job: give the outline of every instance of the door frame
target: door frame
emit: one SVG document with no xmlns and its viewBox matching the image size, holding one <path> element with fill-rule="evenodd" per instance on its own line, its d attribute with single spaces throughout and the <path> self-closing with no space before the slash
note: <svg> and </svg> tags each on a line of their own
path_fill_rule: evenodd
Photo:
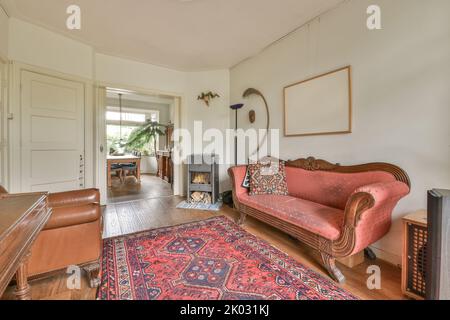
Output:
<svg viewBox="0 0 450 320">
<path fill-rule="evenodd" d="M 175 100 L 174 111 L 174 128 L 179 130 L 182 126 L 181 119 L 184 98 L 182 94 L 174 92 L 168 92 L 159 90 L 137 87 L 115 83 L 101 82 L 97 82 L 95 86 L 95 129 L 95 152 L 96 164 L 95 168 L 96 174 L 95 186 L 100 190 L 101 196 L 101 204 L 106 206 L 108 192 L 106 172 L 107 161 L 106 159 L 107 155 L 106 118 L 106 106 L 104 102 L 106 102 L 106 89 L 111 88 L 129 91 L 135 94 L 147 95 L 151 96 L 158 95 L 172 98 Z M 182 196 L 184 191 L 183 166 L 182 164 L 174 165 L 174 189 L 173 191 L 175 196 Z"/>
<path fill-rule="evenodd" d="M 21 120 L 22 116 L 21 111 L 21 75 L 23 71 L 27 71 L 45 76 L 57 78 L 68 81 L 77 82 L 83 85 L 85 98 L 84 105 L 84 130 L 85 178 L 85 187 L 90 188 L 94 187 L 94 152 L 93 148 L 94 122 L 93 81 L 85 78 L 69 75 L 49 69 L 30 65 L 15 61 L 10 62 L 10 92 L 9 109 L 8 113 L 12 118 L 8 118 L 8 133 L 9 139 L 8 144 L 9 176 L 10 178 L 8 188 L 11 193 L 18 193 L 22 192 L 21 160 Z"/>
<path fill-rule="evenodd" d="M 0 66 L 1 64 L 0 72 L 1 82 L 2 86 L 0 86 L 0 93 L 2 97 L 0 108 L 0 182 L 4 187 L 8 189 L 9 185 L 8 158 L 8 120 L 9 90 L 9 63 L 7 59 L 0 55 Z"/>
</svg>

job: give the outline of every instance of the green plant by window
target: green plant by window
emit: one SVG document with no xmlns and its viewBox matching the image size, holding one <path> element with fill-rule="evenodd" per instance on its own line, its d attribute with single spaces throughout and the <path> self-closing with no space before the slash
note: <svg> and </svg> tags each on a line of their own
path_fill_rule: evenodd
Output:
<svg viewBox="0 0 450 320">
<path fill-rule="evenodd" d="M 160 136 L 164 136 L 166 132 L 162 131 L 168 126 L 157 123 L 149 120 L 145 124 L 137 128 L 131 133 L 125 146 L 128 151 L 138 151 L 144 154 L 148 153 L 148 145 L 152 144 L 153 146 L 152 154 L 148 154 L 151 156 L 156 156 L 157 150 L 157 138 Z"/>
</svg>

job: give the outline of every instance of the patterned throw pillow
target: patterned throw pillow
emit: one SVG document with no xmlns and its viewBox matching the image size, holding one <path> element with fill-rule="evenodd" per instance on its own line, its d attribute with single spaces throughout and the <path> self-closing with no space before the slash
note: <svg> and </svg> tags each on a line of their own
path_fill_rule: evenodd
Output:
<svg viewBox="0 0 450 320">
<path fill-rule="evenodd" d="M 288 195 L 288 189 L 286 177 L 285 167 L 285 163 L 282 161 L 276 161 L 274 162 L 253 164 L 249 166 L 250 180 L 250 196 L 261 195 L 281 195 L 285 196 Z"/>
<path fill-rule="evenodd" d="M 242 187 L 249 190 L 250 188 L 250 180 L 251 178 L 249 169 L 247 166 L 246 174 L 244 178 L 244 181 L 242 183 Z"/>
</svg>

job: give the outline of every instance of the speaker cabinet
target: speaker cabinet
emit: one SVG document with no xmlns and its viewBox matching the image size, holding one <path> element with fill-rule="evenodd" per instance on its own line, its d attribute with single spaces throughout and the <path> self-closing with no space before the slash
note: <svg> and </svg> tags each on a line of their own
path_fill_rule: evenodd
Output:
<svg viewBox="0 0 450 320">
<path fill-rule="evenodd" d="M 450 300 L 450 210 L 450 190 L 440 190 L 436 189 L 428 192 L 428 240 L 427 279 L 426 298 L 429 300 Z"/>
<path fill-rule="evenodd" d="M 403 219 L 404 241 L 402 275 L 402 290 L 405 295 L 413 299 L 422 300 L 426 298 L 426 293 L 427 287 L 426 283 L 427 275 L 427 266 L 428 252 L 427 248 L 428 236 L 427 213 L 426 211 L 421 211 L 407 216 Z"/>
</svg>

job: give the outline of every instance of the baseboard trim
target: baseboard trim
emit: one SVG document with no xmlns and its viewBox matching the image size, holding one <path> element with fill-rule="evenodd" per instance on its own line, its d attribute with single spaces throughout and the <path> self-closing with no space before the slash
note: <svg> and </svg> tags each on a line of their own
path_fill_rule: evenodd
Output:
<svg viewBox="0 0 450 320">
<path fill-rule="evenodd" d="M 388 263 L 401 268 L 402 266 L 402 257 L 383 250 L 372 246 L 373 247 L 370 247 L 376 255 L 378 259 L 382 260 Z"/>
</svg>

